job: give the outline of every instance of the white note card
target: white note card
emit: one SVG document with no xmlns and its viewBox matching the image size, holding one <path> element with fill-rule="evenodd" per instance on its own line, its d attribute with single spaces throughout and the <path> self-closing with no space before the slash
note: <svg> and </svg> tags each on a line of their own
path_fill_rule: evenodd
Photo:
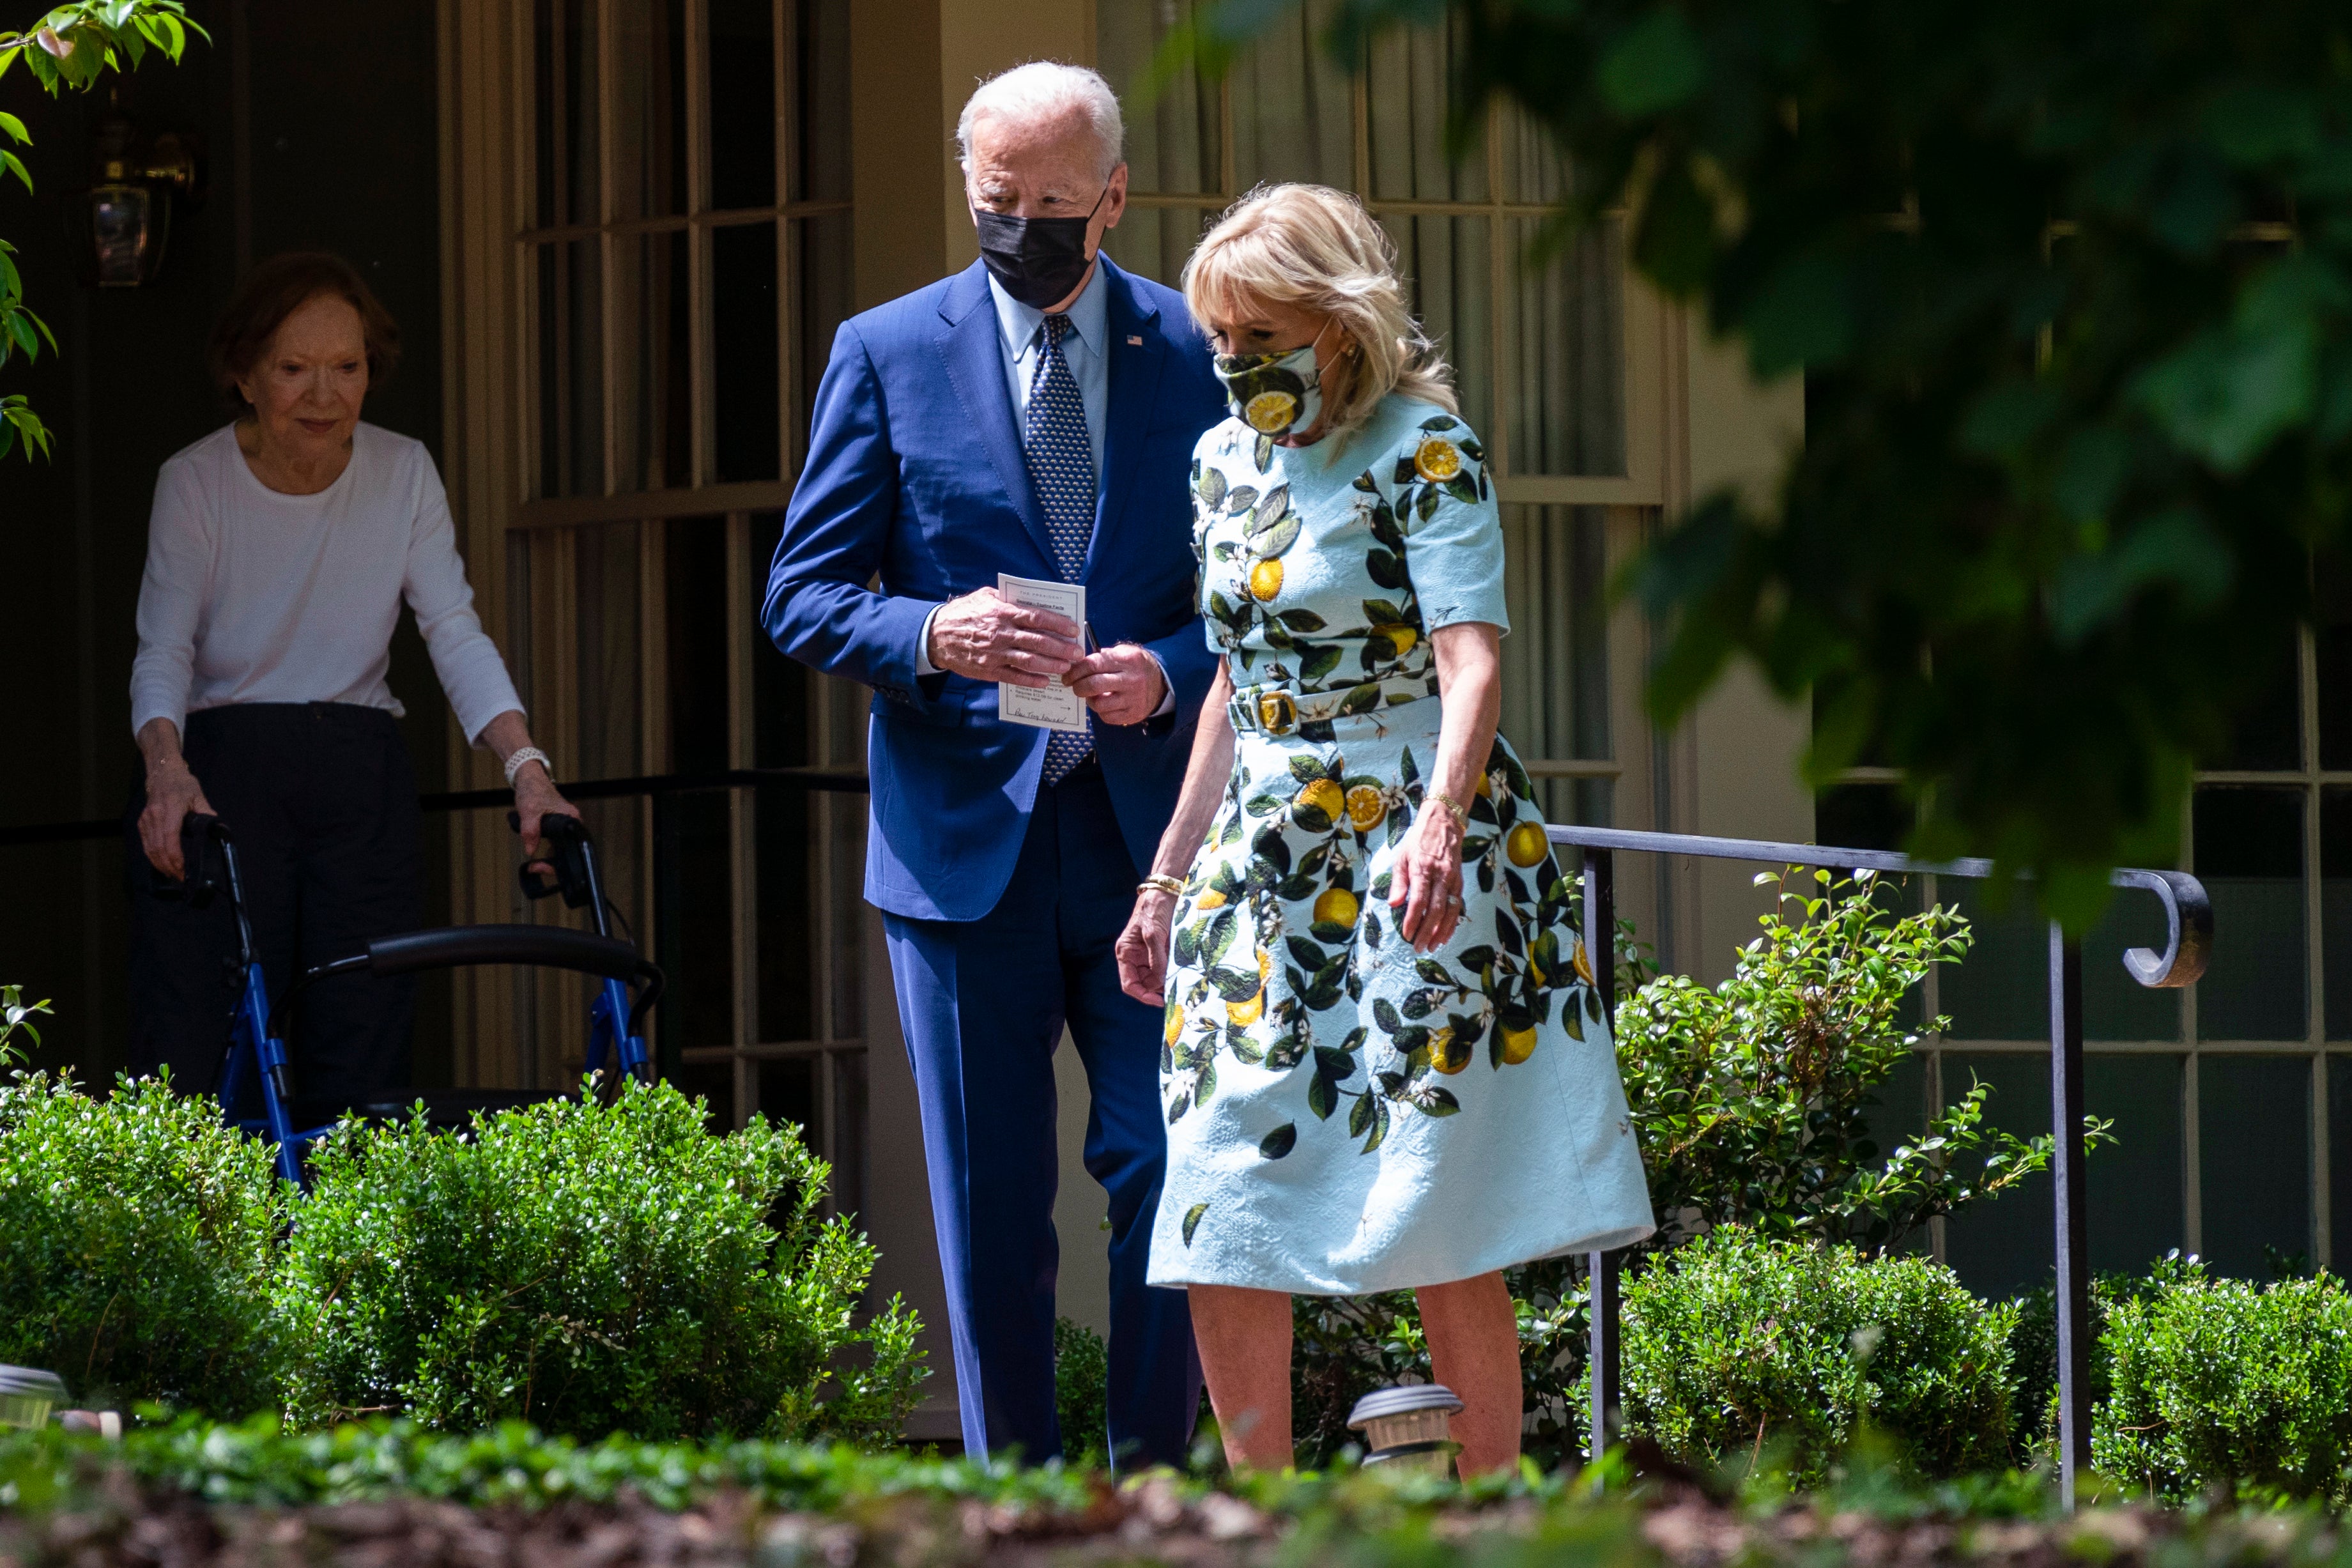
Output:
<svg viewBox="0 0 2352 1568">
<path fill-rule="evenodd" d="M 1000 718 L 1006 721 L 1064 731 L 1084 731 L 1088 727 L 1086 702 L 1073 689 L 1057 682 L 1043 688 L 1033 688 L 1000 681 Z M 1083 628 L 1086 617 L 1084 585 L 1026 578 L 1000 574 L 999 595 L 1013 604 L 1062 615 Z"/>
</svg>

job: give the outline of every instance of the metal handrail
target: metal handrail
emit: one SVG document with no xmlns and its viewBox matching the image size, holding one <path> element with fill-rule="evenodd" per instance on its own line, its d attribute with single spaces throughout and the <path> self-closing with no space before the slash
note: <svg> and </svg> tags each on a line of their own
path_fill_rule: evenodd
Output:
<svg viewBox="0 0 2352 1568">
<path fill-rule="evenodd" d="M 2084 1160 L 2082 960 L 2080 942 L 2050 923 L 2049 994 L 2051 1025 L 2057 1342 L 2060 1396 L 2060 1468 L 2063 1507 L 2074 1506 L 2078 1476 L 2090 1463 L 2088 1238 Z M 1614 854 L 1624 851 L 1827 868 L 1991 879 L 1994 863 L 1978 858 L 1932 862 L 1876 850 L 1570 826 L 1549 828 L 1552 843 L 1581 849 L 1585 947 L 1613 1040 L 1616 1016 Z M 2183 988 L 2202 976 L 2211 952 L 2212 910 L 2206 890 L 2195 877 L 2180 871 L 2126 868 L 2111 872 L 2111 885 L 2153 892 L 2165 909 L 2166 949 L 2131 948 L 2121 955 L 2126 971 L 2144 988 Z M 1591 1290 L 1591 1455 L 1598 1456 L 1622 1424 L 1619 1258 L 1612 1253 L 1587 1254 Z"/>
<path fill-rule="evenodd" d="M 692 773 L 672 773 L 574 782 L 558 785 L 566 799 L 575 801 L 712 791 L 741 787 L 782 787 L 818 793 L 868 793 L 869 782 L 864 770 L 813 767 L 730 769 Z M 125 831 L 120 816 L 0 827 L 0 847 L 115 838 Z M 515 798 L 508 788 L 427 793 L 417 797 L 421 811 L 433 812 L 511 807 Z"/>
</svg>

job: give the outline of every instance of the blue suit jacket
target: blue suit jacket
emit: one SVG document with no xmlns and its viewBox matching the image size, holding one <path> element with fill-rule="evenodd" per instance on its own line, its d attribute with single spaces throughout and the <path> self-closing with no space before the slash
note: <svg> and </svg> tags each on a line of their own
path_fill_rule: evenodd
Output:
<svg viewBox="0 0 2352 1568">
<path fill-rule="evenodd" d="M 886 911 L 918 918 L 973 921 L 992 910 L 1010 879 L 1038 787 L 1047 731 L 997 719 L 997 685 L 948 674 L 919 679 L 916 663 L 922 622 L 938 604 L 996 583 L 1000 573 L 1054 580 L 1046 526 L 1030 481 L 1003 363 L 998 321 L 981 264 L 854 318 L 840 327 L 815 402 L 809 448 L 772 566 L 762 619 L 776 645 L 793 658 L 873 687 L 868 758 L 872 789 L 866 896 Z M 1102 645 L 1132 641 L 1159 656 L 1173 685 L 1175 712 L 1131 728 L 1097 725 L 1097 751 L 1129 853 L 1147 868 L 1173 809 L 1213 661 L 1197 616 L 1188 472 L 1194 441 L 1223 414 L 1206 345 L 1176 292 L 1124 272 L 1102 257 L 1108 298 L 1109 388 L 1102 491 L 1083 581 L 1091 626 Z"/>
</svg>

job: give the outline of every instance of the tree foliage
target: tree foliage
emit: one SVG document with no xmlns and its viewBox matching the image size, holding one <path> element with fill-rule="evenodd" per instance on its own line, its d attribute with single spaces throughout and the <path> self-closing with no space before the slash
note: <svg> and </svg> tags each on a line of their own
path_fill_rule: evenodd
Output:
<svg viewBox="0 0 2352 1568">
<path fill-rule="evenodd" d="M 1622 212 L 1634 268 L 1673 296 L 1701 300 L 1712 329 L 1741 340 L 1759 375 L 1807 374 L 1807 438 L 1765 506 L 1728 493 L 1702 498 L 1638 569 L 1638 591 L 1674 627 L 1650 690 L 1659 718 L 1684 714 L 1733 657 L 1752 658 L 1780 692 L 1817 698 L 1808 771 L 1817 784 L 1864 757 L 1902 768 L 1919 809 L 1915 848 L 1989 853 L 2039 874 L 2047 904 L 2078 928 L 2103 904 L 2113 863 L 2173 864 L 2189 766 L 2226 745 L 2232 713 L 2285 661 L 2320 583 L 2344 572 L 2344 517 L 2352 494 L 2352 11 L 2311 0 L 1331 0 L 1328 42 L 1351 63 L 1368 35 L 1391 26 L 1449 29 L 1455 144 L 1475 141 L 1492 101 L 1507 100 L 1555 142 L 1576 173 L 1553 235 Z M 1216 64 L 1292 6 L 1278 0 L 1220 0 L 1170 46 Z"/>
<path fill-rule="evenodd" d="M 151 49 L 176 64 L 191 33 L 208 37 L 186 15 L 182 0 L 73 0 L 54 8 L 24 32 L 0 32 L 0 80 L 20 58 L 34 79 L 54 96 L 66 89 L 87 89 L 110 69 L 135 69 Z M 0 369 L 17 357 L 32 363 L 45 342 L 53 354 L 58 346 L 47 325 L 25 305 L 15 246 L 0 238 Z M 22 394 L 0 395 L 0 458 L 21 444 L 26 454 L 48 454 L 51 436 Z M 21 118 L 0 110 L 0 186 L 12 176 L 31 195 L 34 184 L 26 164 L 6 144 L 29 145 L 32 138 Z"/>
</svg>

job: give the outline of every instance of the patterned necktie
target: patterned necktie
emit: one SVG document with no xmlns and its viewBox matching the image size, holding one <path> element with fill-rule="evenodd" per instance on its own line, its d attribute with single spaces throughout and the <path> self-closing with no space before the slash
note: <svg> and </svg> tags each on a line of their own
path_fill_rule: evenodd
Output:
<svg viewBox="0 0 2352 1568">
<path fill-rule="evenodd" d="M 1076 582 L 1081 574 L 1091 538 L 1097 502 L 1096 474 L 1082 400 L 1061 346 L 1071 324 L 1066 313 L 1044 317 L 1042 343 L 1027 401 L 1024 452 L 1035 494 L 1045 517 L 1055 571 L 1065 582 Z M 1045 784 L 1056 784 L 1095 750 L 1089 712 L 1087 731 L 1051 731 L 1042 777 Z"/>
</svg>

